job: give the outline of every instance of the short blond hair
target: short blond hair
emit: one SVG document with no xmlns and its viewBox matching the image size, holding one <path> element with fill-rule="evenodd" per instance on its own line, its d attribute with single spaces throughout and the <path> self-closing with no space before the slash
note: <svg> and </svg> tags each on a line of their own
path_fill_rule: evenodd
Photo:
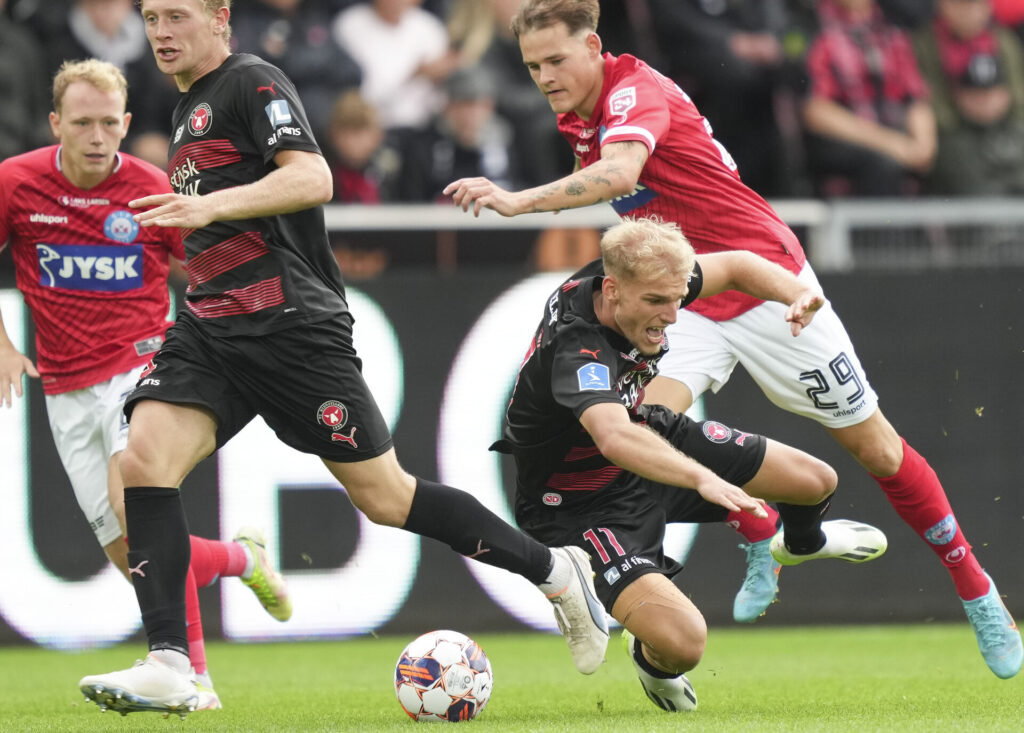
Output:
<svg viewBox="0 0 1024 733">
<path fill-rule="evenodd" d="M 633 281 L 649 281 L 668 276 L 688 276 L 694 269 L 696 256 L 693 248 L 677 224 L 656 217 L 646 218 L 626 218 L 606 231 L 601 239 L 600 245 L 605 272 L 619 279 Z"/>
<path fill-rule="evenodd" d="M 124 76 L 118 67 L 111 63 L 97 59 L 92 58 L 87 60 L 71 61 L 64 61 L 54 78 L 52 90 L 52 101 L 54 113 L 60 113 L 62 100 L 69 86 L 73 83 L 79 81 L 85 81 L 102 92 L 119 92 L 127 103 L 128 86 Z"/>
<path fill-rule="evenodd" d="M 569 35 L 574 35 L 583 30 L 595 32 L 599 22 L 600 8 L 598 0 L 525 0 L 511 22 L 510 29 L 517 39 L 525 33 L 550 27 L 563 22 L 567 27 Z"/>
</svg>

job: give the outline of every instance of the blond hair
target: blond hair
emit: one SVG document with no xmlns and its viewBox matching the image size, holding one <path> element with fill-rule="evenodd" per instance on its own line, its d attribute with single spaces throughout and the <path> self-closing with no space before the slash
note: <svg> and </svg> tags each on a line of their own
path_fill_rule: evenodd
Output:
<svg viewBox="0 0 1024 733">
<path fill-rule="evenodd" d="M 62 100 L 69 86 L 73 83 L 79 81 L 85 81 L 101 92 L 119 92 L 127 104 L 127 81 L 118 67 L 111 63 L 97 59 L 89 59 L 77 61 L 64 61 L 54 77 L 52 91 L 53 112 L 60 113 Z"/>
<path fill-rule="evenodd" d="M 605 272 L 618 279 L 630 281 L 650 281 L 669 276 L 688 276 L 694 269 L 696 255 L 690 243 L 676 224 L 664 221 L 657 217 L 645 218 L 626 218 L 606 231 L 601 239 L 600 245 Z"/>
<path fill-rule="evenodd" d="M 594 32 L 597 28 L 600 12 L 599 0 L 525 0 L 510 24 L 510 29 L 517 38 L 523 33 L 549 27 L 561 22 L 567 26 L 569 35 L 573 35 L 582 30 Z"/>
</svg>

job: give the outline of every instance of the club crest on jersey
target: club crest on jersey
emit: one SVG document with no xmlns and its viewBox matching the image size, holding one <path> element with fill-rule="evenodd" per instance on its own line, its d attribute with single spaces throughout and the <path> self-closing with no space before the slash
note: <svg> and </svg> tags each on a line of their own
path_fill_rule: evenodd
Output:
<svg viewBox="0 0 1024 733">
<path fill-rule="evenodd" d="M 143 244 L 109 245 L 73 245 L 40 243 L 36 245 L 40 286 L 78 291 L 105 292 L 122 292 L 143 287 Z"/>
<path fill-rule="evenodd" d="M 707 439 L 714 443 L 726 443 L 731 439 L 732 435 L 731 429 L 720 423 L 713 421 L 704 422 L 703 431 Z"/>
<path fill-rule="evenodd" d="M 117 210 L 108 215 L 104 223 L 104 234 L 110 239 L 127 244 L 135 241 L 139 231 L 139 225 L 132 217 L 130 212 L 122 210 Z"/>
<path fill-rule="evenodd" d="M 610 377 L 610 372 L 608 366 L 604 364 L 596 362 L 591 362 L 580 367 L 577 371 L 578 384 L 581 391 L 596 390 L 606 390 L 611 388 Z"/>
<path fill-rule="evenodd" d="M 559 506 L 562 502 L 562 498 L 560 494 L 553 492 L 547 492 L 542 495 L 541 500 L 542 503 L 547 506 Z"/>
<path fill-rule="evenodd" d="M 212 125 L 212 110 L 210 106 L 204 102 L 195 107 L 189 117 L 188 124 L 189 130 L 192 135 L 198 137 L 206 134 Z"/>
<path fill-rule="evenodd" d="M 623 116 L 636 105 L 636 91 L 635 87 L 631 86 L 618 90 L 609 97 L 608 106 L 611 113 L 616 116 Z"/>
</svg>

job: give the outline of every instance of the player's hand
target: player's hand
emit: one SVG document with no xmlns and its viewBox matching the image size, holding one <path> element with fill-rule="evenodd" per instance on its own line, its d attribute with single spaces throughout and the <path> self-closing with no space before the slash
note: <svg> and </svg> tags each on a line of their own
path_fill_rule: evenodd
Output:
<svg viewBox="0 0 1024 733">
<path fill-rule="evenodd" d="M 717 504 L 731 511 L 745 511 L 759 518 L 767 518 L 767 513 L 764 507 L 766 501 L 750 496 L 743 489 L 724 480 L 709 471 L 707 476 L 697 482 L 695 488 L 704 499 L 712 503 Z"/>
<path fill-rule="evenodd" d="M 516 194 L 501 188 L 488 179 L 483 177 L 458 179 L 444 187 L 442 194 L 451 196 L 454 203 L 464 211 L 468 211 L 472 205 L 474 216 L 478 216 L 483 208 L 489 208 L 504 216 L 514 216 L 522 212 L 518 208 Z"/>
<path fill-rule="evenodd" d="M 29 377 L 36 378 L 40 376 L 33 362 L 20 352 L 13 348 L 0 350 L 0 405 L 8 407 L 13 406 L 12 388 L 15 395 L 20 398 L 23 394 L 22 378 L 26 373 Z"/>
<path fill-rule="evenodd" d="M 176 227 L 186 229 L 199 229 L 211 223 L 215 218 L 205 197 L 167 193 L 138 198 L 129 202 L 129 208 L 146 210 L 134 215 L 134 220 L 141 226 Z"/>
<path fill-rule="evenodd" d="M 826 299 L 820 291 L 807 291 L 799 296 L 787 309 L 784 319 L 791 324 L 791 330 L 793 337 L 798 336 L 802 329 L 810 325 L 815 313 L 825 305 Z"/>
</svg>

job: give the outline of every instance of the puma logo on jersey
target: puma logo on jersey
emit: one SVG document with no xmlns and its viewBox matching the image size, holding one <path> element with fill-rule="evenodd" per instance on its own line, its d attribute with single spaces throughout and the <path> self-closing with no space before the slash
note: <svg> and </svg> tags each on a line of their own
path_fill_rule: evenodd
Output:
<svg viewBox="0 0 1024 733">
<path fill-rule="evenodd" d="M 601 349 L 596 350 L 592 350 L 584 348 L 581 348 L 579 354 L 587 354 L 591 355 L 596 360 Z"/>
<path fill-rule="evenodd" d="M 276 81 L 274 81 L 268 86 L 257 86 L 257 93 L 260 93 L 264 91 L 269 91 L 271 94 L 276 96 L 276 91 L 274 88 Z"/>
<path fill-rule="evenodd" d="M 129 567 L 129 575 L 137 575 L 141 577 L 146 577 L 145 573 L 142 570 L 143 566 L 147 565 L 150 562 L 147 560 L 143 560 L 135 567 Z"/>
</svg>

